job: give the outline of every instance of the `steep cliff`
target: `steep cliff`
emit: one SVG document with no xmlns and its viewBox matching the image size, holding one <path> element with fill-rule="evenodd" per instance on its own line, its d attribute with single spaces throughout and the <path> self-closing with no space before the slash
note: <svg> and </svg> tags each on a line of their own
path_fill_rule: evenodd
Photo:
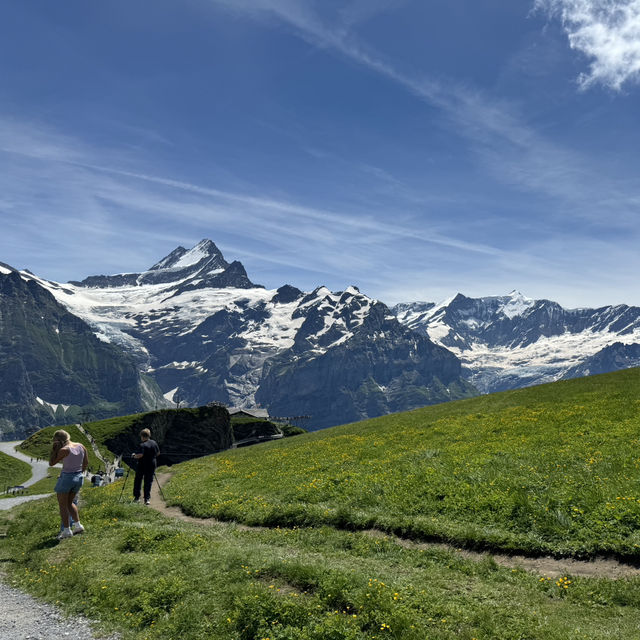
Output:
<svg viewBox="0 0 640 640">
<path fill-rule="evenodd" d="M 233 434 L 228 411 L 222 406 L 204 406 L 192 409 L 162 410 L 121 418 L 122 428 L 118 433 L 104 440 L 104 444 L 116 455 L 122 454 L 125 462 L 130 460 L 129 454 L 136 451 L 140 441 L 139 432 L 146 427 L 151 431 L 152 437 L 159 445 L 161 453 L 160 464 L 172 464 L 229 448 L 233 442 Z M 97 431 L 101 428 L 98 422 Z"/>
</svg>

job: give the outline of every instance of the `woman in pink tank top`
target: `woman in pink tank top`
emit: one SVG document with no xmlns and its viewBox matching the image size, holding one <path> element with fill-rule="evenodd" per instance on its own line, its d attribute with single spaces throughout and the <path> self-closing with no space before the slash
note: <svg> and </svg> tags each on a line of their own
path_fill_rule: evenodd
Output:
<svg viewBox="0 0 640 640">
<path fill-rule="evenodd" d="M 72 537 L 74 533 L 80 533 L 85 530 L 79 520 L 78 509 L 74 500 L 83 483 L 83 475 L 88 465 L 88 455 L 85 447 L 80 443 L 71 442 L 69 433 L 63 430 L 59 430 L 54 433 L 49 463 L 50 467 L 62 461 L 62 471 L 55 487 L 58 500 L 63 529 L 57 538 L 62 539 Z M 73 531 L 69 525 L 70 517 L 74 520 Z"/>
</svg>

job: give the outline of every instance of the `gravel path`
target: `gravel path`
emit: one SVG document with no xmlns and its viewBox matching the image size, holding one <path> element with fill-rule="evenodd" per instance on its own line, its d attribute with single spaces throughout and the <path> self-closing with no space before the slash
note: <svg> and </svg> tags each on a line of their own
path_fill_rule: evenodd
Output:
<svg viewBox="0 0 640 640">
<path fill-rule="evenodd" d="M 65 618 L 56 607 L 43 603 L 24 593 L 13 588 L 4 581 L 5 576 L 0 576 L 0 640 L 48 640 L 52 639 L 73 640 L 94 640 L 101 636 L 94 635 L 88 620 L 80 617 Z M 116 640 L 120 637 L 111 635 L 108 640 Z"/>
<path fill-rule="evenodd" d="M 0 502 L 0 511 L 8 510 L 20 504 L 34 500 L 43 498 L 53 494 L 38 494 L 34 495 L 19 496 L 11 498 L 3 498 Z M 0 640 L 3 640 L 1 636 L 0 635 Z"/>
<path fill-rule="evenodd" d="M 28 487 L 47 477 L 49 469 L 50 468 L 47 461 L 43 461 L 35 460 L 15 449 L 16 446 L 22 443 L 22 441 L 4 441 L 0 443 L 0 451 L 30 464 L 32 468 L 32 477 L 21 486 Z"/>
</svg>

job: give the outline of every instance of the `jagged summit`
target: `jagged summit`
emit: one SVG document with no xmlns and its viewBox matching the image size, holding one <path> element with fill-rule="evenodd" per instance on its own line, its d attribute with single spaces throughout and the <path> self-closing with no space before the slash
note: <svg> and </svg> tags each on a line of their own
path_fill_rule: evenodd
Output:
<svg viewBox="0 0 640 640">
<path fill-rule="evenodd" d="M 227 287 L 242 288 L 261 287 L 251 282 L 242 264 L 237 261 L 228 264 L 221 252 L 211 240 L 205 238 L 189 250 L 179 246 L 144 273 L 125 273 L 114 275 L 89 276 L 80 282 L 70 281 L 72 285 L 95 288 L 109 288 L 164 284 L 173 285 L 178 292 L 200 288 L 223 288 Z"/>
<path fill-rule="evenodd" d="M 188 250 L 181 246 L 178 247 L 168 255 L 150 268 L 149 271 L 155 271 L 164 269 L 179 268 L 183 268 L 198 264 L 205 260 L 209 263 L 212 259 L 225 269 L 228 265 L 224 259 L 222 253 L 212 241 L 208 239 L 203 239 L 196 245 L 192 249 Z"/>
<path fill-rule="evenodd" d="M 5 275 L 14 271 L 16 271 L 16 269 L 15 269 L 9 265 L 3 262 L 0 262 L 0 273 L 5 274 Z"/>
</svg>

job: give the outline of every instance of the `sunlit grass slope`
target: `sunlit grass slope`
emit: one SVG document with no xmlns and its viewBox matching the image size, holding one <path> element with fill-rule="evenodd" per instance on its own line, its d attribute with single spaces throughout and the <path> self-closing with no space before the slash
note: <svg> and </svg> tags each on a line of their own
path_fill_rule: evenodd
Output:
<svg viewBox="0 0 640 640">
<path fill-rule="evenodd" d="M 60 521 L 54 497 L 22 507 L 8 526 L 8 537 L 0 540 L 0 557 L 12 583 L 71 611 L 99 620 L 105 629 L 122 631 L 123 640 L 353 640 L 376 639 L 417 640 L 606 640 L 637 640 L 640 621 L 640 592 L 638 579 L 612 581 L 564 576 L 548 580 L 523 571 L 499 568 L 489 556 L 477 562 L 439 549 L 404 548 L 390 538 L 330 528 L 283 528 L 244 530 L 232 523 L 201 525 L 173 520 L 143 506 L 119 503 L 120 482 L 105 488 L 84 490 L 81 516 L 87 532 L 59 544 L 55 539 Z"/>
<path fill-rule="evenodd" d="M 116 417 L 98 421 L 87 423 L 85 427 L 98 444 L 102 444 L 106 441 L 129 429 L 140 420 L 144 413 Z"/>
<path fill-rule="evenodd" d="M 89 467 L 93 472 L 104 468 L 104 464 L 96 456 L 86 436 L 74 425 L 67 425 L 63 427 L 55 426 L 43 428 L 35 433 L 22 443 L 19 448 L 24 454 L 36 457 L 48 461 L 51 450 L 53 435 L 58 429 L 65 429 L 69 434 L 72 441 L 82 443 L 87 449 L 89 460 Z"/>
<path fill-rule="evenodd" d="M 169 500 L 192 515 L 266 525 L 331 525 L 352 529 L 376 528 L 416 538 L 450 540 L 470 547 L 585 556 L 608 553 L 621 557 L 640 559 L 640 370 L 635 369 L 449 403 L 321 431 L 245 449 L 231 451 L 182 464 L 165 490 Z"/>
</svg>

